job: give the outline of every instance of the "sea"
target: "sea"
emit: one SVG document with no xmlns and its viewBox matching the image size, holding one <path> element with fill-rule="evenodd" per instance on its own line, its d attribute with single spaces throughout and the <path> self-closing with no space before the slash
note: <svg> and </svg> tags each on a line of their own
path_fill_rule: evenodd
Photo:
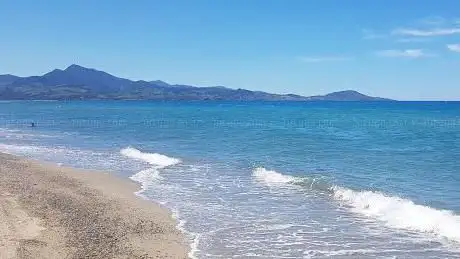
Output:
<svg viewBox="0 0 460 259">
<path fill-rule="evenodd" d="M 140 183 L 138 195 L 159 203 L 171 210 L 190 246 L 189 258 L 460 258 L 460 102 L 253 102 L 189 101 L 162 102 L 146 101 L 2 101 L 0 105 L 0 151 L 77 168 L 102 170 Z"/>
</svg>

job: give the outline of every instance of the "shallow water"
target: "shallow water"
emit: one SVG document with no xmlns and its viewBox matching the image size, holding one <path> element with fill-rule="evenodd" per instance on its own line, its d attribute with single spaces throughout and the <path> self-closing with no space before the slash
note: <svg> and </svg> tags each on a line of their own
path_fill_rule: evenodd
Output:
<svg viewBox="0 0 460 259">
<path fill-rule="evenodd" d="M 79 167 L 107 170 L 142 183 L 140 195 L 157 201 L 172 209 L 180 223 L 179 227 L 189 236 L 193 250 L 190 256 L 199 258 L 460 258 L 460 103 L 435 102 L 415 103 L 239 103 L 217 102 L 120 102 L 94 101 L 90 102 L 16 102 L 0 103 L 0 151 L 13 153 Z M 33 120 L 38 127 L 28 127 Z"/>
</svg>

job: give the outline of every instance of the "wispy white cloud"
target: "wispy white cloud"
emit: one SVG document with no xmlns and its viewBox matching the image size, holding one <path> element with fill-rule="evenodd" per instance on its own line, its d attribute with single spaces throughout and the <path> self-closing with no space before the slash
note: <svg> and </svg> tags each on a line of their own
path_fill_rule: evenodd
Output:
<svg viewBox="0 0 460 259">
<path fill-rule="evenodd" d="M 423 42 L 427 42 L 431 41 L 431 39 L 426 37 L 421 38 L 419 37 L 413 37 L 411 38 L 402 38 L 396 39 L 396 42 L 403 43 L 407 43 L 420 42 L 418 43 Z"/>
<path fill-rule="evenodd" d="M 395 35 L 411 36 L 416 37 L 427 37 L 440 36 L 444 36 L 456 34 L 460 34 L 460 28 L 454 27 L 450 27 L 452 28 L 444 28 L 424 29 L 397 29 L 392 31 L 392 34 Z"/>
<path fill-rule="evenodd" d="M 460 52 L 460 44 L 448 44 L 447 47 L 450 51 L 456 52 Z"/>
<path fill-rule="evenodd" d="M 431 57 L 435 55 L 427 53 L 422 49 L 407 49 L 403 50 L 393 49 L 389 49 L 387 50 L 381 50 L 376 52 L 376 55 L 383 57 L 388 57 L 395 58 L 399 57 L 404 58 L 414 58 Z"/>
<path fill-rule="evenodd" d="M 456 35 L 460 35 L 460 18 L 452 19 L 454 18 L 447 18 L 439 16 L 430 16 L 415 21 L 404 26 L 390 30 L 386 33 L 376 33 L 372 30 L 363 30 L 363 39 L 386 39 L 401 43 L 416 42 L 425 42 L 430 40 L 435 37 L 446 37 Z"/>
<path fill-rule="evenodd" d="M 365 40 L 369 40 L 382 39 L 387 37 L 389 36 L 381 33 L 376 33 L 375 31 L 371 30 L 363 29 L 365 30 L 362 30 L 363 35 L 363 39 Z"/>
<path fill-rule="evenodd" d="M 367 40 L 389 40 L 400 43 L 427 42 L 436 38 L 460 35 L 460 18 L 447 18 L 439 16 L 429 16 L 412 22 L 405 27 L 402 26 L 386 32 L 378 32 L 368 29 L 361 30 L 363 35 L 362 39 Z"/>
<path fill-rule="evenodd" d="M 300 62 L 310 63 L 329 62 L 340 61 L 344 61 L 352 59 L 351 57 L 343 56 L 309 56 L 311 57 L 301 56 L 303 57 L 298 57 L 298 60 L 302 61 Z"/>
<path fill-rule="evenodd" d="M 417 22 L 418 24 L 427 25 L 442 25 L 447 23 L 448 21 L 449 20 L 445 18 L 440 16 L 430 16 L 418 20 Z"/>
</svg>

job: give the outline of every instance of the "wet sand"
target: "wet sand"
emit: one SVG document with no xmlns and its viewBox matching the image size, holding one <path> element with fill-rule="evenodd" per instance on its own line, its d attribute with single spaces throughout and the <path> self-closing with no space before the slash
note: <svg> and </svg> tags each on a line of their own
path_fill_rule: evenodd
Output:
<svg viewBox="0 0 460 259">
<path fill-rule="evenodd" d="M 169 211 L 152 202 L 141 199 L 133 194 L 139 187 L 133 182 L 115 177 L 107 173 L 73 169 L 29 160 L 6 154 L 0 153 L 0 259 L 21 258 L 138 258 L 187 258 L 188 246 L 182 234 L 175 226 L 176 222 L 172 219 Z"/>
</svg>

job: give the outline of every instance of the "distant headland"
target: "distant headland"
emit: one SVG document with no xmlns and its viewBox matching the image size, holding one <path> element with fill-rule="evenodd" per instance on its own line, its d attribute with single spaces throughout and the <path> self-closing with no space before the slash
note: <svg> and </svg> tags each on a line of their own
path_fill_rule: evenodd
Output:
<svg viewBox="0 0 460 259">
<path fill-rule="evenodd" d="M 73 64 L 64 70 L 56 69 L 41 76 L 20 77 L 12 75 L 0 75 L 0 100 L 7 100 L 132 100 L 215 100 L 238 101 L 391 101 L 390 99 L 368 96 L 352 90 L 336 92 L 324 95 L 312 96 L 303 96 L 292 94 L 275 94 L 259 91 L 253 91 L 242 89 L 233 89 L 221 86 L 207 87 L 199 87 L 187 85 L 172 85 L 159 80 L 153 81 L 134 81 L 114 76 L 105 72 Z"/>
</svg>

